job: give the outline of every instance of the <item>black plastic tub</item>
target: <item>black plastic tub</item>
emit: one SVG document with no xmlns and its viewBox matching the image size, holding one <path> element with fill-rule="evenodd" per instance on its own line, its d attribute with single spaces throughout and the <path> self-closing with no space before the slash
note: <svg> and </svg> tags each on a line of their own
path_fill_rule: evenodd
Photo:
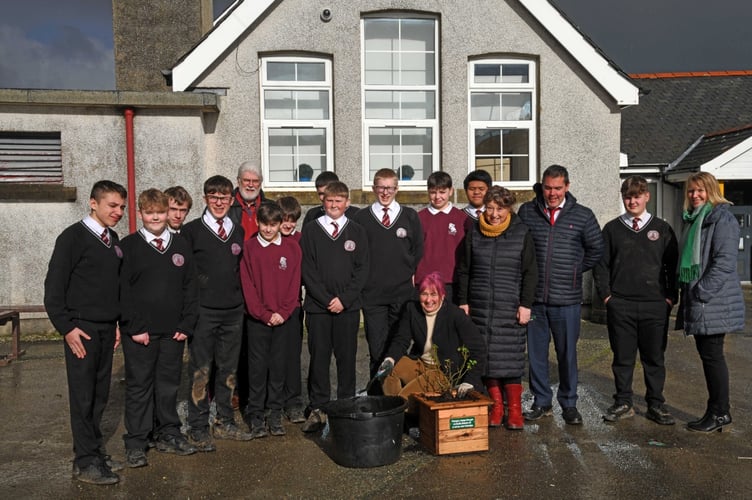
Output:
<svg viewBox="0 0 752 500">
<path fill-rule="evenodd" d="M 331 456 L 336 463 L 345 467 L 360 468 L 378 467 L 396 462 L 401 457 L 403 425 L 406 402 L 399 396 L 359 396 L 347 399 L 331 401 L 323 408 L 327 416 L 329 424 L 329 435 L 331 439 Z"/>
</svg>

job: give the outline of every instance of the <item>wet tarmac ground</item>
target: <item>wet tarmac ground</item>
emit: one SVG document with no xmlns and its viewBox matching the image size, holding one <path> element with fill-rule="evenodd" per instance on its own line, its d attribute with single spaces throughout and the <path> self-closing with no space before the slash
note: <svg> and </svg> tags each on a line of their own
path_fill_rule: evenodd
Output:
<svg viewBox="0 0 752 500">
<path fill-rule="evenodd" d="M 490 429 L 490 452 L 437 457 L 426 453 L 409 435 L 404 435 L 401 460 L 388 466 L 357 470 L 337 465 L 327 454 L 328 441 L 301 433 L 299 426 L 286 422 L 287 435 L 244 442 L 217 441 L 217 452 L 180 457 L 150 450 L 148 467 L 120 471 L 121 483 L 111 486 L 91 486 L 71 480 L 71 443 L 62 341 L 22 342 L 27 355 L 0 369 L 0 498 L 370 498 L 734 498 L 752 498 L 752 334 L 727 336 L 726 353 L 730 371 L 733 425 L 725 433 L 699 434 L 685 430 L 686 422 L 703 414 L 707 395 L 701 365 L 692 339 L 671 331 L 666 355 L 667 377 L 665 392 L 668 407 L 678 424 L 662 427 L 646 419 L 641 368 L 635 371 L 636 416 L 613 424 L 602 421 L 603 410 L 612 404 L 613 384 L 610 368 L 611 356 L 605 326 L 584 322 L 579 348 L 580 379 L 578 407 L 584 418 L 583 426 L 564 425 L 557 405 L 553 416 L 526 425 L 523 431 Z M 110 401 L 103 422 L 108 450 L 115 458 L 124 461 L 123 432 L 124 375 L 122 350 L 115 355 Z M 358 388 L 367 384 L 367 351 L 361 334 Z M 752 324 L 751 293 L 746 289 L 748 325 Z M 522 404 L 529 406 L 532 398 L 526 390 Z M 555 363 L 552 356 L 552 383 L 556 382 Z M 7 352 L 8 342 L 2 342 L 0 352 Z"/>
</svg>

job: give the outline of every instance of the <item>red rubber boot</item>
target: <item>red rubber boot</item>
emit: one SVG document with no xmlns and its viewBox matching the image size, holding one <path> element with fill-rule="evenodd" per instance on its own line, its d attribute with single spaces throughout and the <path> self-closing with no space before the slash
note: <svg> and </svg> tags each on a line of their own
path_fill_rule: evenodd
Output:
<svg viewBox="0 0 752 500">
<path fill-rule="evenodd" d="M 524 419 L 522 411 L 521 398 L 523 387 L 521 384 L 508 384 L 503 386 L 507 399 L 509 410 L 506 424 L 506 428 L 510 430 L 522 430 L 524 426 Z"/>
<path fill-rule="evenodd" d="M 498 379 L 487 379 L 485 382 L 486 387 L 490 396 L 494 403 L 489 412 L 489 427 L 497 427 L 501 426 L 504 412 L 504 408 L 502 399 L 501 388 Z"/>
</svg>

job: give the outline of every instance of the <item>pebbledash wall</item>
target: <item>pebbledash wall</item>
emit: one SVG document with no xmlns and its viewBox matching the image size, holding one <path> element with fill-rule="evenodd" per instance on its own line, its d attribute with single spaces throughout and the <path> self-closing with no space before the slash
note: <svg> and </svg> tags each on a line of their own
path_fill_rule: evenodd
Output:
<svg viewBox="0 0 752 500">
<path fill-rule="evenodd" d="M 195 197 L 191 219 L 201 212 L 200 186 L 206 177 L 219 173 L 234 180 L 238 164 L 246 160 L 261 162 L 262 148 L 258 63 L 260 55 L 297 53 L 322 55 L 332 60 L 334 170 L 353 190 L 353 203 L 363 205 L 371 201 L 370 180 L 364 179 L 361 98 L 361 19 L 364 14 L 382 11 L 387 13 L 416 12 L 439 18 L 440 167 L 452 175 L 457 187 L 468 172 L 468 61 L 475 56 L 515 56 L 533 59 L 537 65 L 537 175 L 553 162 L 570 168 L 571 190 L 579 202 L 593 208 L 601 225 L 620 212 L 619 173 L 620 107 L 613 97 L 551 33 L 516 0 L 432 1 L 405 0 L 334 1 L 286 0 L 277 2 L 221 54 L 185 92 L 103 92 L 0 90 L 0 131 L 61 131 L 64 187 L 76 187 L 75 201 L 0 200 L 0 305 L 42 305 L 44 276 L 56 236 L 67 226 L 85 215 L 91 183 L 104 177 L 126 184 L 125 107 L 134 108 L 136 190 L 182 184 Z M 306 205 L 318 202 L 308 188 L 265 189 L 267 196 L 298 195 Z M 397 200 L 412 205 L 426 203 L 425 187 L 401 190 Z M 326 24 L 319 18 L 322 8 L 330 8 L 334 16 Z M 128 232 L 127 216 L 116 229 L 122 237 Z M 518 190 L 520 202 L 532 197 L 530 188 Z M 24 318 L 43 318 L 45 314 L 24 314 Z M 460 206 L 465 202 L 463 193 L 457 196 Z M 199 93 L 208 88 L 216 93 Z M 27 230 L 16 230 L 21 223 Z"/>
</svg>

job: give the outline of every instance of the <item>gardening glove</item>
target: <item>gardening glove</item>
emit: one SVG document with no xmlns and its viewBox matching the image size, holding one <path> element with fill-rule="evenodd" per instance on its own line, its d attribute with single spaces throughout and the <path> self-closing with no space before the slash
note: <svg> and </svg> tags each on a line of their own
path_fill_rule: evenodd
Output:
<svg viewBox="0 0 752 500">
<path fill-rule="evenodd" d="M 386 358 L 379 367 L 375 378 L 382 379 L 389 375 L 392 371 L 394 367 L 394 361 L 390 358 Z"/>
<path fill-rule="evenodd" d="M 457 394 L 459 397 L 463 397 L 467 395 L 468 392 L 474 389 L 474 386 L 471 384 L 462 382 L 457 388 Z"/>
</svg>

